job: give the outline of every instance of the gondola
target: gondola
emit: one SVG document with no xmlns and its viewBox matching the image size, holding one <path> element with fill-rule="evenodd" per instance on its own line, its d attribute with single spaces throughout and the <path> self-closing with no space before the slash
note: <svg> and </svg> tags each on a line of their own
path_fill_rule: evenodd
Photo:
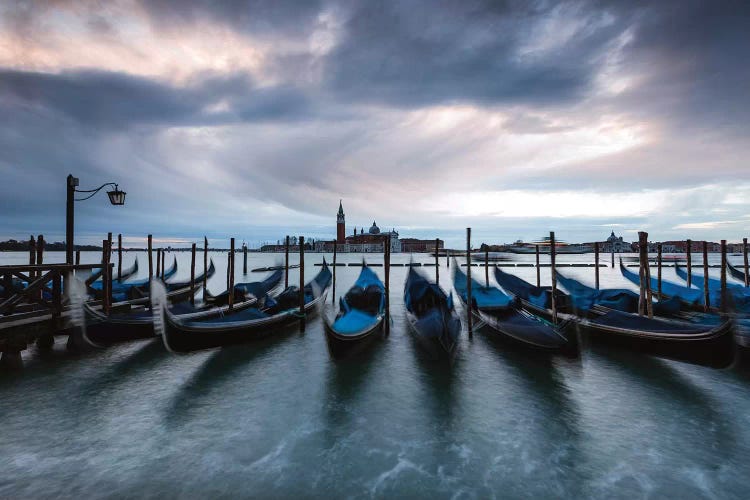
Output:
<svg viewBox="0 0 750 500">
<path fill-rule="evenodd" d="M 744 271 L 739 269 L 733 265 L 731 263 L 727 262 L 727 266 L 728 270 L 731 275 L 731 276 L 740 281 L 744 284 L 745 282 L 745 273 Z"/>
<path fill-rule="evenodd" d="M 100 297 L 104 281 L 100 280 L 102 273 L 102 269 L 96 269 L 86 281 L 89 288 L 96 297 Z M 137 256 L 131 267 L 122 270 L 119 279 L 115 273 L 112 281 L 113 293 L 118 284 L 123 282 L 135 274 L 139 268 Z M 94 276 L 94 281 L 88 281 Z"/>
<path fill-rule="evenodd" d="M 272 293 L 280 284 L 283 273 L 280 271 L 275 271 L 262 281 L 254 282 L 238 283 L 234 285 L 234 302 L 242 302 L 247 296 L 251 295 L 260 298 Z M 216 295 L 210 294 L 206 289 L 204 300 L 208 303 L 214 305 L 228 305 L 229 295 L 228 290 Z"/>
<path fill-rule="evenodd" d="M 114 301 L 124 301 L 148 296 L 149 284 L 150 278 L 143 278 L 137 280 L 129 281 L 123 280 L 119 281 L 113 280 L 111 286 L 111 293 Z M 88 285 L 89 290 L 95 298 L 101 299 L 103 282 L 97 281 Z M 164 272 L 164 281 L 173 276 L 177 271 L 177 261 L 175 256 L 172 266 Z M 137 271 L 137 261 L 135 265 Z"/>
<path fill-rule="evenodd" d="M 88 304 L 84 304 L 86 327 L 84 337 L 85 341 L 96 348 L 115 343 L 148 338 L 156 335 L 153 322 L 154 316 L 150 305 L 125 303 L 114 306 L 109 315 L 104 314 L 101 310 L 93 307 Z M 173 303 L 168 299 L 169 306 L 172 313 L 184 320 L 197 320 L 222 316 L 228 312 L 229 306 L 215 306 L 203 303 L 197 306 L 193 305 L 181 296 L 176 296 L 178 300 Z M 256 297 L 249 297 L 243 301 L 233 305 L 233 311 L 240 311 L 248 307 L 254 306 L 257 302 Z M 175 292 L 182 292 L 184 288 L 169 292 L 167 296 L 175 296 Z M 194 291 L 200 290 L 200 285 Z"/>
<path fill-rule="evenodd" d="M 183 319 L 173 313 L 162 299 L 165 287 L 155 280 L 152 284 L 152 300 L 157 333 L 161 333 L 165 346 L 172 352 L 188 352 L 244 342 L 269 335 L 282 326 L 299 321 L 301 317 L 299 309 L 299 287 L 290 286 L 274 297 L 266 296 L 258 298 L 258 307 L 249 307 L 239 311 L 235 310 L 226 313 L 222 316 L 205 319 Z M 314 279 L 304 287 L 304 314 L 315 312 L 318 303 L 324 302 L 331 279 L 331 272 L 325 264 Z"/>
<path fill-rule="evenodd" d="M 332 323 L 325 317 L 325 330 L 328 345 L 332 355 L 341 356 L 353 353 L 363 348 L 378 336 L 376 332 L 381 331 L 385 315 L 385 288 L 383 283 L 371 269 L 364 262 L 357 280 L 344 296 L 340 298 L 338 315 Z"/>
<path fill-rule="evenodd" d="M 591 291 L 579 296 L 580 290 L 588 287 L 557 272 L 557 279 L 570 293 L 568 301 L 572 311 L 578 316 L 581 328 L 588 333 L 591 340 L 661 357 L 719 368 L 727 367 L 732 363 L 734 356 L 733 321 L 729 318 L 717 324 L 692 323 L 680 320 L 661 317 L 648 318 L 626 310 L 618 310 L 608 307 L 609 302 L 598 303 L 591 298 Z M 654 314 L 658 311 L 655 303 Z"/>
<path fill-rule="evenodd" d="M 117 295 L 121 300 L 134 299 L 149 296 L 150 288 L 150 278 L 143 278 L 145 279 L 136 280 L 122 283 L 113 287 L 112 293 Z M 173 262 L 169 269 L 163 270 L 161 278 L 165 282 L 177 273 L 178 268 L 176 256 L 173 257 Z"/>
<path fill-rule="evenodd" d="M 667 298 L 674 298 L 687 305 L 693 307 L 702 305 L 703 299 L 702 291 L 696 289 L 690 288 L 662 279 L 661 284 L 662 297 Z M 620 266 L 621 274 L 629 281 L 640 287 L 640 279 L 639 274 L 626 268 L 623 263 L 622 259 L 620 259 Z M 655 296 L 659 288 L 659 280 L 651 276 L 650 283 L 652 291 Z"/>
<path fill-rule="evenodd" d="M 195 277 L 193 282 L 197 285 L 202 284 L 204 280 L 210 279 L 215 273 L 216 269 L 212 259 L 211 258 L 208 268 L 205 273 L 203 273 Z M 170 291 L 183 288 L 190 285 L 190 280 L 184 280 L 182 281 L 166 282 L 165 285 L 168 291 Z"/>
<path fill-rule="evenodd" d="M 404 299 L 407 320 L 411 330 L 419 343 L 434 357 L 439 357 L 444 354 L 451 356 L 455 353 L 457 342 L 461 329 L 461 322 L 454 308 L 452 296 L 448 296 L 438 284 L 429 282 L 425 277 L 410 266 L 405 284 Z"/>
<path fill-rule="evenodd" d="M 727 282 L 726 285 L 728 304 L 726 310 L 745 315 L 750 314 L 750 289 L 735 283 Z M 715 307 L 721 308 L 721 281 L 717 279 L 709 277 L 708 281 L 709 295 L 709 304 Z M 691 273 L 691 282 L 695 286 L 703 293 L 705 284 L 704 281 L 703 273 Z M 682 266 L 676 265 L 674 270 L 678 276 L 685 281 L 687 281 L 687 271 Z"/>
<path fill-rule="evenodd" d="M 467 306 L 467 277 L 454 260 L 453 266 L 453 275 L 454 287 L 467 312 L 479 321 L 477 328 L 486 325 L 495 337 L 516 346 L 540 352 L 577 354 L 577 342 L 563 333 L 568 323 L 557 327 L 550 323 L 522 309 L 521 304 L 496 287 L 480 285 L 476 280 L 471 279 L 472 295 L 471 304 Z"/>
</svg>

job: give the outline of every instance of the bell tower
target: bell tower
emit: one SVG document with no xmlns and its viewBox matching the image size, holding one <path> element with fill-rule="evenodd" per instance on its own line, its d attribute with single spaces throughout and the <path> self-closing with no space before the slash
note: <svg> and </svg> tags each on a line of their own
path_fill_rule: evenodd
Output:
<svg viewBox="0 0 750 500">
<path fill-rule="evenodd" d="M 345 243 L 345 216 L 342 205 L 341 201 L 340 199 L 340 203 L 337 215 L 337 243 L 341 244 Z"/>
</svg>

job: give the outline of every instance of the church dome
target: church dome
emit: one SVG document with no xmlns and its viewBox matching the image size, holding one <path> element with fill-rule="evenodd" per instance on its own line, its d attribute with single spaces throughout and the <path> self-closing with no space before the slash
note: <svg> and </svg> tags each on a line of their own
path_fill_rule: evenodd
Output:
<svg viewBox="0 0 750 500">
<path fill-rule="evenodd" d="M 376 224 L 374 220 L 372 225 L 369 230 L 369 234 L 371 234 L 375 235 L 380 234 L 380 230 L 378 226 Z"/>
</svg>

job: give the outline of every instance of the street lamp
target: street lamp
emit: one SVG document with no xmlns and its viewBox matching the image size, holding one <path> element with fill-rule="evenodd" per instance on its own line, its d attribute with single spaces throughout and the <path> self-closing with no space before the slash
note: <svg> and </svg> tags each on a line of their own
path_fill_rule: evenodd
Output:
<svg viewBox="0 0 750 500">
<path fill-rule="evenodd" d="M 95 189 L 91 190 L 80 190 L 76 189 L 79 184 L 79 179 L 68 174 L 67 181 L 66 229 L 66 264 L 73 264 L 74 214 L 74 202 L 87 200 L 97 194 L 99 191 L 108 186 L 112 186 L 115 188 L 107 192 L 110 201 L 112 205 L 124 205 L 126 192 L 119 190 L 117 183 L 106 183 Z M 75 193 L 86 193 L 87 196 L 77 199 L 75 197 Z"/>
</svg>

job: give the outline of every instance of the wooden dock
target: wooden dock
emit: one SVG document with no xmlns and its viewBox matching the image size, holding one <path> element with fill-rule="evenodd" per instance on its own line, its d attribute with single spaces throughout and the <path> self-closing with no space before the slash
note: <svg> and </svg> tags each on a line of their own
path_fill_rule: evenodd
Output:
<svg viewBox="0 0 750 500">
<path fill-rule="evenodd" d="M 63 283 L 70 275 L 78 272 L 103 268 L 102 264 L 71 265 L 67 264 L 35 264 L 28 265 L 0 266 L 0 277 L 4 285 L 4 292 L 0 304 L 0 366 L 12 368 L 19 367 L 21 363 L 20 353 L 34 342 L 41 349 L 50 349 L 54 342 L 54 335 L 71 330 L 73 313 L 69 303 L 63 294 Z M 103 289 L 111 292 L 112 264 L 108 263 L 104 266 L 108 271 L 102 273 Z M 96 305 L 109 309 L 112 304 L 110 295 L 105 293 L 103 300 L 97 301 Z M 20 286 L 13 286 L 14 278 L 24 284 Z"/>
</svg>

